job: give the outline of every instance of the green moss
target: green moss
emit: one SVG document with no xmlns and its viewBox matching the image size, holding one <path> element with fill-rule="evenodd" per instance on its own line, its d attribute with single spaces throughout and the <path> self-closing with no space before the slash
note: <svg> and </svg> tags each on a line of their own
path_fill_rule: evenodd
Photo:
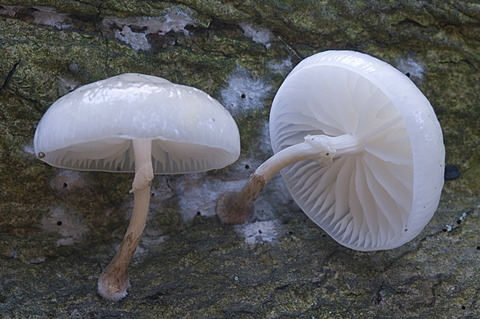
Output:
<svg viewBox="0 0 480 319">
<path fill-rule="evenodd" d="M 147 1 L 43 1 L 24 1 L 17 17 L 0 16 L 0 78 L 4 79 L 18 61 L 16 71 L 0 93 L 0 251 L 2 273 L 0 299 L 0 310 L 6 318 L 45 317 L 202 317 L 262 318 L 267 317 L 363 318 L 382 317 L 474 316 L 478 311 L 474 294 L 480 280 L 474 267 L 478 264 L 478 197 L 480 188 L 479 113 L 480 54 L 478 50 L 480 9 L 474 1 L 432 3 L 428 1 L 303 1 L 285 0 L 249 1 L 181 0 L 174 3 Z M 105 302 L 96 295 L 96 279 L 113 254 L 112 245 L 119 242 L 126 226 L 132 174 L 87 173 L 82 175 L 88 186 L 73 191 L 54 189 L 51 184 L 60 172 L 38 161 L 30 152 L 36 124 L 50 104 L 72 87 L 126 72 L 140 72 L 164 77 L 175 82 L 199 87 L 219 99 L 230 75 L 238 69 L 246 70 L 272 88 L 259 107 L 235 116 L 240 128 L 243 158 L 263 158 L 269 155 L 259 147 L 272 98 L 286 74 L 272 72 L 267 64 L 290 59 L 294 65 L 306 56 L 326 49 L 351 49 L 373 54 L 395 65 L 399 59 L 412 58 L 424 68 L 423 77 L 414 80 L 429 99 L 438 115 L 444 134 L 448 163 L 458 165 L 463 173 L 460 178 L 446 183 L 440 209 L 425 231 L 414 241 L 392 251 L 364 254 L 340 247 L 305 217 L 295 205 L 287 205 L 275 213 L 281 225 L 277 242 L 248 246 L 234 228 L 220 225 L 217 219 L 198 216 L 186 224 L 178 213 L 178 190 L 151 210 L 147 237 L 157 244 L 143 247 L 149 253 L 136 257 L 131 269 L 133 286 L 128 297 L 119 304 Z M 170 32 L 164 35 L 147 34 L 152 50 L 137 52 L 114 36 L 114 31 L 102 27 L 102 18 L 110 17 L 162 16 L 168 8 L 188 11 L 196 27 L 187 27 L 189 34 Z M 61 233 L 44 231 L 40 222 L 58 207 L 81 217 L 89 232 L 74 246 L 57 246 Z M 33 23 L 32 6 L 56 7 L 58 11 L 67 14 L 72 27 L 63 29 Z M 246 22 L 273 31 L 269 49 L 243 35 L 239 22 Z M 233 171 L 228 168 L 205 175 L 228 181 Z M 459 225 L 456 219 L 467 210 L 470 216 Z M 447 223 L 457 225 L 451 233 L 441 231 Z M 18 5 L 18 1 L 3 0 L 3 5 Z M 169 236 L 162 244 L 160 236 Z"/>
</svg>

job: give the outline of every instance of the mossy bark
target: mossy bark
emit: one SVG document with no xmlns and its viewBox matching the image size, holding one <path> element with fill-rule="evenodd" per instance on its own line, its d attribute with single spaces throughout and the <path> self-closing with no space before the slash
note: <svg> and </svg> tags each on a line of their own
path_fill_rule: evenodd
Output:
<svg viewBox="0 0 480 319">
<path fill-rule="evenodd" d="M 5 318 L 57 317 L 61 318 L 97 316 L 127 318 L 174 317 L 197 318 L 277 318 L 281 317 L 318 318 L 474 317 L 480 313 L 478 260 L 479 256 L 480 136 L 480 7 L 476 1 L 307 1 L 279 0 L 257 1 L 50 1 L 2 1 L 0 8 L 0 199 L 0 317 Z M 32 143 L 36 124 L 51 103 L 74 87 L 121 73 L 136 72 L 164 77 L 171 81 L 200 88 L 221 101 L 226 94 L 238 94 L 237 100 L 256 105 L 233 111 L 242 135 L 242 157 L 235 166 L 200 176 L 200 180 L 231 181 L 245 178 L 271 152 L 263 141 L 271 100 L 285 76 L 302 58 L 327 49 L 351 49 L 374 55 L 407 72 L 433 105 L 443 128 L 448 163 L 459 166 L 462 176 L 446 183 L 438 212 L 422 234 L 412 242 L 389 252 L 361 253 L 339 246 L 309 221 L 292 201 L 285 200 L 280 181 L 268 187 L 262 201 L 272 210 L 270 217 L 278 221 L 275 240 L 271 243 L 258 234 L 260 244 L 246 244 L 237 228 L 222 226 L 216 217 L 204 216 L 201 208 L 189 207 L 197 217 L 187 221 L 179 214 L 183 185 L 198 182 L 198 176 L 157 177 L 154 182 L 159 200 L 152 200 L 151 211 L 142 248 L 131 266 L 132 290 L 122 303 L 108 303 L 96 295 L 96 280 L 114 252 L 127 225 L 126 217 L 131 205 L 130 184 L 132 175 L 85 173 L 73 176 L 44 164 L 34 157 Z M 182 30 L 149 33 L 143 22 L 147 17 L 163 21 L 172 11 L 188 19 Z M 137 51 L 120 37 L 122 26 L 105 24 L 105 19 L 135 18 L 136 23 L 123 22 L 133 33 L 143 35 L 151 48 Z M 233 74 L 240 74 L 249 82 L 237 90 L 225 91 Z M 258 41 L 239 24 L 247 23 L 267 37 L 266 42 Z M 224 190 L 216 189 L 211 192 L 221 194 Z"/>
</svg>

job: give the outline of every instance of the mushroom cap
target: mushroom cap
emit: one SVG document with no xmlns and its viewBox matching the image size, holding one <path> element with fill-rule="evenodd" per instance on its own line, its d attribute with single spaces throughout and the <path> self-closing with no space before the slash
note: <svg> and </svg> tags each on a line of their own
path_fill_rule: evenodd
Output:
<svg viewBox="0 0 480 319">
<path fill-rule="evenodd" d="M 445 153 L 441 129 L 432 107 L 425 97 L 409 78 L 388 64 L 365 54 L 349 51 L 326 51 L 312 56 L 300 62 L 287 77 L 274 98 L 270 116 L 270 134 L 273 151 L 277 152 L 289 146 L 303 142 L 306 135 L 322 134 L 333 137 L 347 135 L 357 140 L 359 151 L 343 154 L 339 153 L 330 165 L 323 166 L 315 160 L 301 161 L 287 167 L 281 171 L 284 180 L 295 201 L 311 219 L 342 245 L 356 250 L 369 251 L 395 248 L 409 241 L 419 234 L 432 217 L 438 205 L 444 180 L 444 161 Z"/>
<path fill-rule="evenodd" d="M 54 102 L 44 115 L 38 125 L 34 139 L 35 152 L 40 159 L 53 166 L 72 169 L 83 170 L 134 172 L 134 161 L 132 139 L 146 139 L 152 141 L 152 166 L 155 174 L 177 174 L 203 171 L 223 167 L 234 162 L 240 155 L 240 144 L 239 133 L 236 123 L 227 110 L 217 101 L 202 91 L 191 87 L 175 84 L 161 78 L 140 74 L 129 73 L 116 76 L 80 87 Z"/>
</svg>

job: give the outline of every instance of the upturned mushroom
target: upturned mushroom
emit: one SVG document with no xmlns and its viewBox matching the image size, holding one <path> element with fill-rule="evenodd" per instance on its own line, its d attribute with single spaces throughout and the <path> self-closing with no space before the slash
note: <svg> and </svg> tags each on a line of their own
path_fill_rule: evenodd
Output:
<svg viewBox="0 0 480 319">
<path fill-rule="evenodd" d="M 130 283 L 127 269 L 142 235 L 148 215 L 151 182 L 155 174 L 179 174 L 205 171 L 224 167 L 236 161 L 240 152 L 239 132 L 234 120 L 221 104 L 204 92 L 191 87 L 175 84 L 161 78 L 140 74 L 124 74 L 83 86 L 64 96 L 52 104 L 39 123 L 35 134 L 34 145 L 37 157 L 52 166 L 76 170 L 118 172 L 135 172 L 131 191 L 134 195 L 134 205 L 129 225 L 119 249 L 109 265 L 105 268 L 98 281 L 98 293 L 108 300 L 119 300 L 126 296 Z"/>
<path fill-rule="evenodd" d="M 220 198 L 217 207 L 217 214 L 224 223 L 241 223 L 250 219 L 253 213 L 253 203 L 267 182 L 280 170 L 287 188 L 296 202 L 307 215 L 339 243 L 352 249 L 363 251 L 385 250 L 395 248 L 411 240 L 419 234 L 432 217 L 438 205 L 443 185 L 444 163 L 445 153 L 441 129 L 432 107 L 425 97 L 409 78 L 388 64 L 368 55 L 350 51 L 326 51 L 312 56 L 299 63 L 287 77 L 275 96 L 270 115 L 270 136 L 274 155 L 258 167 L 240 193 L 227 193 Z"/>
</svg>

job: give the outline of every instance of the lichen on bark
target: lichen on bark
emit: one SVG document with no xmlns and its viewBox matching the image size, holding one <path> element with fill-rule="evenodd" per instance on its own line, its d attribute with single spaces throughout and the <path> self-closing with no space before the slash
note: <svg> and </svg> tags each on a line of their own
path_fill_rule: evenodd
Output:
<svg viewBox="0 0 480 319">
<path fill-rule="evenodd" d="M 2 318 L 111 316 L 116 317 L 260 318 L 303 317 L 328 318 L 465 317 L 478 315 L 478 255 L 480 175 L 479 141 L 480 93 L 480 8 L 475 1 L 450 2 L 428 1 L 306 1 L 284 0 L 250 1 L 60 1 L 56 0 L 16 1 L 3 0 L 0 8 L 0 231 L 0 312 Z M 285 76 L 303 57 L 328 49 L 346 49 L 362 51 L 385 60 L 408 74 L 433 105 L 443 129 L 448 163 L 459 166 L 462 176 L 446 183 L 439 209 L 423 233 L 413 241 L 391 252 L 359 253 L 340 246 L 309 221 L 287 195 L 281 180 L 277 178 L 260 199 L 257 222 L 274 220 L 273 239 L 260 231 L 248 242 L 237 228 L 222 226 L 211 213 L 212 204 L 207 201 L 223 191 L 214 187 L 237 187 L 270 152 L 266 125 L 272 98 Z M 32 144 L 36 124 L 52 102 L 77 86 L 125 72 L 138 72 L 164 77 L 174 82 L 198 87 L 227 105 L 239 124 L 242 137 L 242 154 L 239 162 L 227 169 L 196 176 L 157 177 L 154 181 L 155 194 L 145 238 L 132 265 L 134 288 L 120 305 L 106 302 L 96 296 L 95 283 L 124 232 L 132 199 L 128 195 L 131 176 L 102 173 L 66 174 L 35 159 Z M 163 23 L 172 11 L 187 22 L 181 29 L 154 33 L 144 21 Z M 149 45 L 143 50 L 131 45 L 137 35 Z M 183 192 L 187 191 L 193 203 L 201 202 L 203 207 L 187 207 Z M 83 227 L 83 232 L 71 232 L 67 227 Z M 112 18 L 119 23 L 103 23 Z"/>
</svg>

